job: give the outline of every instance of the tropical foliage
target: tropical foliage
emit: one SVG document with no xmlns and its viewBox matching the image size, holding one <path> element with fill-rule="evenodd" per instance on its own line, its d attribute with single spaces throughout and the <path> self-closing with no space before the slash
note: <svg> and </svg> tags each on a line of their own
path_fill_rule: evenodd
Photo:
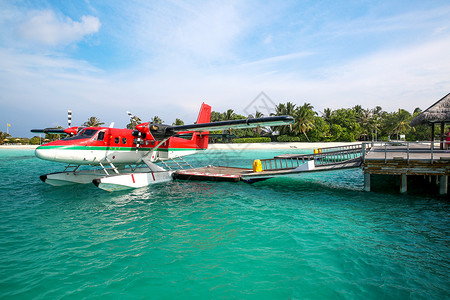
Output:
<svg viewBox="0 0 450 300">
<path fill-rule="evenodd" d="M 103 122 L 99 122 L 101 121 L 96 117 L 93 116 L 89 118 L 88 121 L 84 122 L 82 125 L 82 126 L 87 127 L 98 127 L 104 124 Z"/>
<path fill-rule="evenodd" d="M 8 134 L 9 133 L 3 132 L 0 131 L 0 144 L 2 144 L 12 136 Z"/>
<path fill-rule="evenodd" d="M 139 117 L 135 116 L 132 116 L 130 119 L 130 124 L 129 122 L 126 126 L 127 129 L 135 129 L 137 125 L 141 124 L 142 122 L 142 121 Z"/>
<path fill-rule="evenodd" d="M 157 124 L 163 124 L 164 121 L 158 116 L 154 116 L 151 120 L 150 123 Z"/>
<path fill-rule="evenodd" d="M 417 107 L 412 114 L 403 109 L 390 113 L 383 111 L 380 106 L 368 109 L 358 105 L 351 108 L 340 108 L 336 109 L 326 108 L 319 114 L 314 111 L 314 107 L 309 102 L 299 106 L 292 101 L 276 104 L 273 115 L 289 115 L 294 117 L 295 124 L 269 128 L 259 128 L 259 130 L 233 130 L 234 134 L 241 138 L 263 136 L 271 137 L 271 141 L 290 142 L 300 141 L 305 142 L 344 142 L 381 140 L 400 139 L 404 134 L 407 140 L 429 140 L 431 136 L 431 130 L 429 126 L 425 125 L 410 127 L 409 124 L 414 117 L 422 111 Z M 235 113 L 233 109 L 229 109 L 224 113 L 212 112 L 212 121 L 218 121 L 247 118 Z M 259 111 L 247 117 L 259 117 L 263 116 Z"/>
<path fill-rule="evenodd" d="M 181 119 L 177 118 L 176 119 L 174 123 L 172 123 L 172 125 L 177 126 L 184 125 L 184 123 Z"/>
</svg>

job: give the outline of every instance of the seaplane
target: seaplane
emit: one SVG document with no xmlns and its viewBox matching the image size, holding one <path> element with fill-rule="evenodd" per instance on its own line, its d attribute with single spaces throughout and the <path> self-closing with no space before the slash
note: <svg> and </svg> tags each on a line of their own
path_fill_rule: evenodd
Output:
<svg viewBox="0 0 450 300">
<path fill-rule="evenodd" d="M 53 186 L 61 186 L 73 184 L 87 184 L 91 183 L 100 188 L 108 191 L 112 191 L 144 187 L 156 183 L 166 182 L 172 180 L 174 170 L 168 166 L 167 162 L 179 159 L 186 163 L 182 157 L 200 152 L 208 148 L 209 132 L 212 131 L 270 126 L 277 126 L 293 124 L 294 120 L 291 116 L 275 116 L 215 122 L 210 122 L 211 114 L 211 106 L 202 103 L 196 123 L 185 125 L 174 125 L 156 124 L 149 122 L 141 123 L 133 129 L 126 129 L 114 128 L 113 124 L 108 127 L 71 127 L 69 122 L 69 127 L 65 129 L 48 128 L 30 130 L 35 133 L 67 134 L 67 138 L 43 144 L 36 148 L 35 155 L 41 159 L 68 164 L 63 171 L 39 176 L 42 181 Z M 161 161 L 166 168 L 156 164 Z M 80 166 L 90 166 L 87 170 Z M 69 120 L 71 120 L 71 114 L 69 110 Z"/>
</svg>

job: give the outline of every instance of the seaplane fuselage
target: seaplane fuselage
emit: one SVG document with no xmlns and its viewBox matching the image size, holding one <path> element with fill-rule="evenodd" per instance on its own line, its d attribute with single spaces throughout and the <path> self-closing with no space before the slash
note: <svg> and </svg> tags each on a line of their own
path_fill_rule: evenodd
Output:
<svg viewBox="0 0 450 300">
<path fill-rule="evenodd" d="M 76 136 L 52 142 L 39 146 L 36 150 L 36 156 L 42 159 L 65 163 L 81 165 L 96 165 L 111 162 L 115 164 L 134 164 L 139 162 L 143 157 L 148 155 L 153 150 L 151 161 L 168 159 L 177 156 L 182 156 L 196 153 L 198 151 L 207 149 L 207 135 L 200 136 L 193 133 L 192 139 L 188 139 L 177 137 L 171 137 L 164 141 L 157 141 L 151 135 L 138 139 L 136 131 L 125 129 L 119 129 L 100 127 L 90 127 L 84 129 Z"/>
</svg>

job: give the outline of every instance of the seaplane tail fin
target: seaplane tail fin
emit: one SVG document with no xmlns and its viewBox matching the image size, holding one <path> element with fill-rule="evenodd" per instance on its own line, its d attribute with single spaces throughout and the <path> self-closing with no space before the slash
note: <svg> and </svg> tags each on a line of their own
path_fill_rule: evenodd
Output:
<svg viewBox="0 0 450 300">
<path fill-rule="evenodd" d="M 191 140 L 201 149 L 207 149 L 209 140 L 209 132 L 205 132 L 199 133 L 197 132 L 192 135 L 192 139 Z M 204 103 L 203 102 L 197 119 L 196 124 L 199 124 L 210 123 L 211 115 L 211 106 L 207 104 Z"/>
<path fill-rule="evenodd" d="M 209 123 L 211 118 L 211 106 L 207 104 L 204 103 L 203 102 L 197 119 L 196 124 L 207 123 Z"/>
</svg>

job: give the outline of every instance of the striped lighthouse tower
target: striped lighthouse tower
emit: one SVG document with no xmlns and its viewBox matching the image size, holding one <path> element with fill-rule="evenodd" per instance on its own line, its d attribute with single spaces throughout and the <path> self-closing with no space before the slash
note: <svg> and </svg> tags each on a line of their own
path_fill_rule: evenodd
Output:
<svg viewBox="0 0 450 300">
<path fill-rule="evenodd" d="M 68 110 L 68 128 L 72 127 L 71 126 L 72 120 L 72 111 L 70 110 Z"/>
</svg>

